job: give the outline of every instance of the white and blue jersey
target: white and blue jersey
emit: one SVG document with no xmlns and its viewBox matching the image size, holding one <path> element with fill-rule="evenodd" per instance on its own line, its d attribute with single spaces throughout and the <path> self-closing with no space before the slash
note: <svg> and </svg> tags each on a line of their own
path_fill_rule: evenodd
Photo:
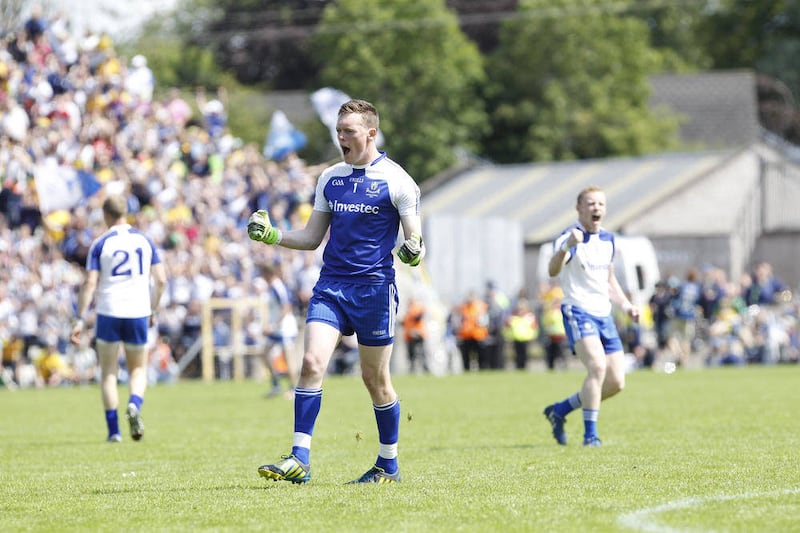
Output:
<svg viewBox="0 0 800 533">
<path fill-rule="evenodd" d="M 420 214 L 420 191 L 413 179 L 396 163 L 382 153 L 376 160 L 365 166 L 355 166 L 342 162 L 326 169 L 317 182 L 314 210 L 331 213 L 330 236 L 324 251 L 320 279 L 344 281 L 357 284 L 379 284 L 394 280 L 393 250 L 397 242 L 401 216 Z"/>
<path fill-rule="evenodd" d="M 614 234 L 601 229 L 596 233 L 587 232 L 577 223 L 565 230 L 554 242 L 554 250 L 560 248 L 575 227 L 583 231 L 583 240 L 568 250 L 568 258 L 560 273 L 561 284 L 564 294 L 561 309 L 570 349 L 575 353 L 575 345 L 580 339 L 590 336 L 599 336 L 606 354 L 615 353 L 623 349 L 617 328 L 611 315 L 612 306 L 609 294 L 609 278 L 615 251 Z"/>
<path fill-rule="evenodd" d="M 120 224 L 112 227 L 93 242 L 89 250 L 86 262 L 86 271 L 97 270 L 99 274 L 95 305 L 97 314 L 118 318 L 134 318 L 149 317 L 151 313 L 151 302 L 150 273 L 151 265 L 161 262 L 160 256 L 152 240 L 128 224 Z"/>
<path fill-rule="evenodd" d="M 558 250 L 575 227 L 580 229 L 584 236 L 583 241 L 572 247 L 568 253 L 568 258 L 560 273 L 561 287 L 564 293 L 563 303 L 580 307 L 589 314 L 602 317 L 610 315 L 612 307 L 609 294 L 609 275 L 613 262 L 615 250 L 614 234 L 601 228 L 597 233 L 588 233 L 577 223 L 565 230 L 554 242 L 554 250 Z"/>
</svg>

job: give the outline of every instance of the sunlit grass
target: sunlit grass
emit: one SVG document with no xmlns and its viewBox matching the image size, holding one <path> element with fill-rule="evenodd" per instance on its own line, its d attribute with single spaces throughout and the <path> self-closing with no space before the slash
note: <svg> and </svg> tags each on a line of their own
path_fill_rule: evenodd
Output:
<svg viewBox="0 0 800 533">
<path fill-rule="evenodd" d="M 375 422 L 368 395 L 357 377 L 328 377 L 312 450 L 312 482 L 302 486 L 263 480 L 255 468 L 290 451 L 293 403 L 283 398 L 264 399 L 265 383 L 183 383 L 149 389 L 143 411 L 147 431 L 142 442 L 132 442 L 124 425 L 125 442 L 114 445 L 104 442 L 105 428 L 99 388 L 0 391 L 0 487 L 0 523 L 5 531 L 62 531 L 368 531 L 800 531 L 800 484 L 798 456 L 800 433 L 796 411 L 800 368 L 791 366 L 681 371 L 671 375 L 642 371 L 630 375 L 625 392 L 603 405 L 599 425 L 604 447 L 586 450 L 580 444 L 582 429 L 579 412 L 568 418 L 569 446 L 556 446 L 541 411 L 544 406 L 577 390 L 582 378 L 581 372 L 539 373 L 506 372 L 448 376 L 400 376 L 394 381 L 401 398 L 400 460 L 403 482 L 397 485 L 344 486 L 372 465 L 378 449 Z"/>
</svg>

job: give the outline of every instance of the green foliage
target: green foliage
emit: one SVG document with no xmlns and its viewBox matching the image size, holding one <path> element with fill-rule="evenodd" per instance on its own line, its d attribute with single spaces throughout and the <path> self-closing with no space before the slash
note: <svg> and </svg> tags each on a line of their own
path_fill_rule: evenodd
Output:
<svg viewBox="0 0 800 533">
<path fill-rule="evenodd" d="M 354 97 L 370 100 L 378 107 L 390 157 L 404 165 L 411 175 L 421 181 L 453 165 L 456 161 L 456 149 L 475 151 L 479 136 L 484 130 L 487 119 L 477 92 L 485 79 L 481 57 L 475 45 L 464 36 L 453 13 L 445 8 L 444 1 L 408 0 L 343 0 L 327 7 L 312 43 L 313 55 L 321 64 L 320 85 L 335 87 Z"/>
<path fill-rule="evenodd" d="M 800 48 L 800 0 L 775 0 L 768 2 L 756 2 L 749 0 L 720 0 L 708 14 L 698 21 L 698 38 L 701 46 L 713 60 L 713 68 L 720 69 L 744 68 L 753 69 L 760 73 L 765 86 L 760 88 L 760 117 L 764 126 L 796 144 L 800 144 L 800 115 L 797 104 L 800 100 L 800 63 L 797 59 Z"/>
<path fill-rule="evenodd" d="M 627 14 L 603 9 L 606 3 L 599 0 L 580 2 L 573 0 L 530 0 L 521 2 L 519 9 L 526 15 L 506 22 L 501 30 L 500 44 L 488 65 L 487 97 L 490 104 L 492 132 L 484 141 L 489 157 L 502 162 L 520 162 L 534 160 L 565 160 L 641 154 L 673 147 L 675 142 L 676 122 L 654 115 L 648 106 L 648 77 L 659 64 L 659 56 L 649 45 L 649 31 L 641 20 Z"/>
<path fill-rule="evenodd" d="M 800 0 L 776 0 L 768 2 L 754 2 L 747 0 L 721 0 L 717 9 L 699 21 L 701 43 L 713 59 L 713 68 L 754 68 L 783 82 L 790 88 L 796 101 L 800 101 L 800 64 L 797 60 L 797 54 L 800 50 Z"/>
<path fill-rule="evenodd" d="M 143 440 L 133 443 L 123 425 L 123 443 L 104 443 L 105 427 L 98 386 L 12 391 L 0 388 L 4 416 L 0 429 L 0 479 L 4 492 L 0 520 L 7 531 L 392 531 L 704 531 L 796 531 L 800 507 L 796 468 L 799 440 L 793 408 L 800 371 L 797 366 L 689 370 L 668 374 L 642 371 L 629 374 L 627 390 L 603 406 L 599 423 L 604 447 L 585 450 L 579 443 L 582 427 L 579 411 L 570 415 L 566 428 L 570 442 L 565 448 L 555 444 L 540 409 L 578 389 L 583 372 L 489 372 L 444 377 L 399 375 L 394 381 L 401 399 L 400 460 L 403 481 L 398 485 L 343 486 L 371 466 L 378 449 L 374 413 L 367 393 L 358 377 L 329 377 L 325 383 L 325 399 L 314 433 L 311 483 L 302 486 L 263 480 L 255 468 L 288 452 L 292 436 L 293 403 L 282 398 L 262 399 L 268 384 L 253 382 L 183 383 L 149 388 L 143 410 L 146 431 Z M 123 402 L 128 390 L 120 386 Z"/>
<path fill-rule="evenodd" d="M 243 80 L 254 92 L 286 88 L 310 90 L 327 85 L 375 102 L 381 112 L 387 151 L 421 181 L 455 164 L 460 153 L 476 153 L 502 163 L 634 155 L 677 148 L 678 119 L 648 108 L 649 75 L 712 68 L 753 68 L 778 80 L 781 94 L 769 94 L 770 105 L 782 98 L 788 107 L 769 111 L 787 131 L 800 131 L 790 120 L 799 99 L 800 64 L 794 59 L 800 49 L 800 0 L 761 2 L 746 0 L 643 2 L 636 0 L 528 0 L 481 3 L 410 0 L 368 0 L 261 2 L 254 0 L 182 0 L 174 16 L 157 18 L 137 45 L 151 59 L 160 87 L 226 86 L 232 97 L 242 88 L 234 79 Z M 238 136 L 261 142 L 271 110 L 257 105 L 257 98 L 242 97 L 255 107 L 232 111 L 231 125 Z M 485 13 L 492 30 L 483 45 L 494 48 L 496 24 L 502 20 L 498 47 L 484 58 L 461 30 L 467 26 L 475 34 L 475 13 Z M 309 153 L 322 153 L 328 139 L 309 135 Z M 456 6 L 472 16 L 460 21 L 446 5 Z"/>
<path fill-rule="evenodd" d="M 649 30 L 651 47 L 657 51 L 660 64 L 657 68 L 659 72 L 683 72 L 710 68 L 711 59 L 704 48 L 699 46 L 698 25 L 703 18 L 706 7 L 705 2 L 694 0 L 673 0 L 669 2 L 635 3 L 630 6 L 630 13 L 645 22 Z"/>
<path fill-rule="evenodd" d="M 781 35 L 776 32 L 783 23 L 787 22 L 787 11 L 791 6 L 797 14 L 798 0 L 774 0 L 767 2 L 755 2 L 751 0 L 720 0 L 713 11 L 701 21 L 700 28 L 703 45 L 713 59 L 715 68 L 729 68 L 752 67 L 763 56 L 770 42 L 774 42 L 776 36 Z M 785 38 L 797 35 L 797 18 L 794 27 L 789 26 L 788 32 L 784 32 L 780 37 Z"/>
</svg>

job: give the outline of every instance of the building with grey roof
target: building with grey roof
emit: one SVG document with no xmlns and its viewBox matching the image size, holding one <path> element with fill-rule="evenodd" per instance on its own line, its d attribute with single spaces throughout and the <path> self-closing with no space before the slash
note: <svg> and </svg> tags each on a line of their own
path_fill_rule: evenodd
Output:
<svg viewBox="0 0 800 533">
<path fill-rule="evenodd" d="M 690 267 L 716 266 L 724 269 L 733 281 L 758 261 L 772 262 L 776 274 L 793 287 L 800 285 L 800 166 L 787 156 L 797 150 L 765 135 L 758 123 L 754 74 L 746 70 L 653 77 L 652 104 L 678 114 L 683 118 L 680 132 L 685 151 L 626 158 L 508 165 L 477 164 L 430 181 L 423 186 L 423 206 L 432 282 L 446 284 L 452 294 L 482 286 L 484 279 L 492 279 L 510 294 L 521 287 L 536 295 L 538 250 L 577 218 L 574 209 L 577 192 L 589 185 L 599 185 L 607 191 L 609 204 L 606 229 L 623 234 L 648 236 L 655 246 L 662 273 L 683 276 Z M 519 247 L 523 253 L 502 251 L 504 247 Z M 466 274 L 454 271 L 453 264 L 460 265 Z M 484 230 L 489 236 L 475 235 Z"/>
</svg>

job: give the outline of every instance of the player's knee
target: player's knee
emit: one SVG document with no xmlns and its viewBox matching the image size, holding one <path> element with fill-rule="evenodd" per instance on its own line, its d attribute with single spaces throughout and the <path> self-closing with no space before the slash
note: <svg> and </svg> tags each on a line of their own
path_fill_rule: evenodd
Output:
<svg viewBox="0 0 800 533">
<path fill-rule="evenodd" d="M 317 379 L 323 377 L 327 367 L 319 357 L 306 353 L 303 359 L 301 371 L 301 377 L 309 379 Z"/>
<path fill-rule="evenodd" d="M 367 369 L 362 369 L 362 380 L 370 395 L 374 398 L 383 398 L 390 394 L 392 387 L 390 379 L 386 376 L 379 372 L 372 372 Z"/>
</svg>

